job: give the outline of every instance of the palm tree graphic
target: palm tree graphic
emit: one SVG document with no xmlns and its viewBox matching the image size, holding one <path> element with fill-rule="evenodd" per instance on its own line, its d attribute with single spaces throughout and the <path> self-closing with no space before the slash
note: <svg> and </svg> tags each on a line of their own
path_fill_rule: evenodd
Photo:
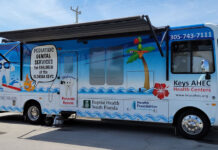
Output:
<svg viewBox="0 0 218 150">
<path fill-rule="evenodd" d="M 131 63 L 137 60 L 137 59 L 141 59 L 144 66 L 145 78 L 144 84 L 144 88 L 148 90 L 149 88 L 150 90 L 149 75 L 149 70 L 146 62 L 144 56 L 143 58 L 144 53 L 147 53 L 152 51 L 156 48 L 152 47 L 144 47 L 143 49 L 141 42 L 142 44 L 142 40 L 141 37 L 137 37 L 139 38 L 134 39 L 134 44 L 137 44 L 137 49 L 131 49 L 127 50 L 127 53 L 132 55 L 128 58 L 127 64 L 130 63 Z"/>
</svg>

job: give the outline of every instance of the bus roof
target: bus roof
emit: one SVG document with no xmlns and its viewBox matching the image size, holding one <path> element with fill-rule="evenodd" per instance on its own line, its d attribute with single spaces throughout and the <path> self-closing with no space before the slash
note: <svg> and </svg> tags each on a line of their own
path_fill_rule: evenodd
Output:
<svg viewBox="0 0 218 150">
<path fill-rule="evenodd" d="M 197 24 L 195 25 L 188 25 L 182 26 L 170 27 L 170 30 L 177 30 L 186 29 L 195 28 L 199 28 L 204 27 L 204 24 Z"/>
<path fill-rule="evenodd" d="M 134 16 L 136 17 L 121 18 L 117 19 L 107 20 L 92 22 L 83 23 L 58 26 L 31 29 L 21 30 L 2 32 L 0 32 L 0 37 L 6 38 L 11 40 L 18 41 L 26 43 L 31 42 L 36 42 L 45 41 L 56 40 L 75 39 L 79 39 L 96 37 L 108 35 L 118 35 L 116 34 L 128 35 L 132 33 L 147 33 L 151 34 L 151 29 L 149 26 L 150 19 L 149 21 L 145 20 L 145 16 Z M 152 26 L 153 30 L 157 32 L 164 31 L 169 26 L 163 27 L 156 27 Z"/>
</svg>

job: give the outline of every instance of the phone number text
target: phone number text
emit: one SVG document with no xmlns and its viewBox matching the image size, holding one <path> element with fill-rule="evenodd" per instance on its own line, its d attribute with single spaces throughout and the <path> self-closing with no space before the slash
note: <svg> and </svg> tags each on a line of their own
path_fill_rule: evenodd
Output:
<svg viewBox="0 0 218 150">
<path fill-rule="evenodd" d="M 173 40 L 188 39 L 196 39 L 207 38 L 211 38 L 212 37 L 212 33 L 210 32 L 198 32 L 196 33 L 191 33 L 177 34 L 170 35 L 170 39 Z"/>
</svg>

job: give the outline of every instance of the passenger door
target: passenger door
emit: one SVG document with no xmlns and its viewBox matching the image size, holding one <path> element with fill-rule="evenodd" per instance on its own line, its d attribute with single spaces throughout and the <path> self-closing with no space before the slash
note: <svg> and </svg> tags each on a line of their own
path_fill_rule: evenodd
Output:
<svg viewBox="0 0 218 150">
<path fill-rule="evenodd" d="M 77 106 L 78 100 L 78 59 L 77 52 L 69 51 L 71 52 L 62 52 L 59 56 L 59 67 L 60 85 L 60 101 L 62 106 Z"/>
</svg>

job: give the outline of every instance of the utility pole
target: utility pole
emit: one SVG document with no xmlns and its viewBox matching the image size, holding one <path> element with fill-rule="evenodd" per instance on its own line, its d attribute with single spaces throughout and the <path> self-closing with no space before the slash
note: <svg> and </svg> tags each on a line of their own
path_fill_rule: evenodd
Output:
<svg viewBox="0 0 218 150">
<path fill-rule="evenodd" d="M 72 8 L 72 5 L 71 7 L 71 11 L 75 12 L 76 16 L 76 22 L 74 23 L 78 23 L 78 15 L 82 14 L 81 13 L 81 11 L 79 11 L 79 7 L 77 6 L 76 10 Z"/>
</svg>

